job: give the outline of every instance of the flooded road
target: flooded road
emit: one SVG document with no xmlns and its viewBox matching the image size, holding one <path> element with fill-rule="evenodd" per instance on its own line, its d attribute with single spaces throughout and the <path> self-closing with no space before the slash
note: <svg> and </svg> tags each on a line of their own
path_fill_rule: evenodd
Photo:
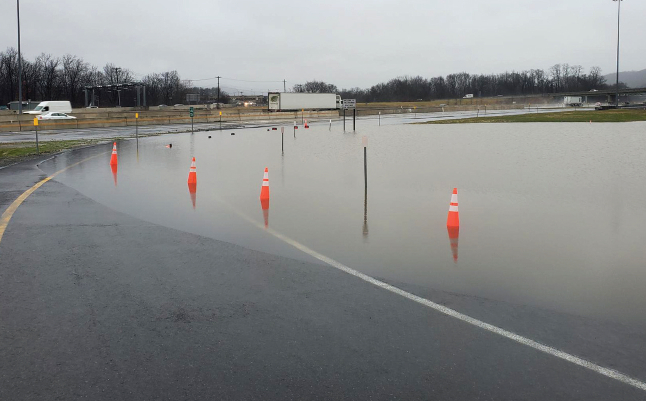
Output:
<svg viewBox="0 0 646 401">
<path fill-rule="evenodd" d="M 605 124 L 491 124 L 427 125 L 381 124 L 359 124 L 356 132 L 343 132 L 341 123 L 311 125 L 309 129 L 285 127 L 283 154 L 281 150 L 281 131 L 256 128 L 194 133 L 164 136 L 119 142 L 119 168 L 111 169 L 109 153 L 73 167 L 58 175 L 55 179 L 113 209 L 147 221 L 276 254 L 313 262 L 312 258 L 245 220 L 244 216 L 264 225 L 352 268 L 394 284 L 403 283 L 640 326 L 645 326 L 642 306 L 646 300 L 646 251 L 642 243 L 646 235 L 646 162 L 643 157 L 646 147 L 643 123 Z M 59 170 L 96 151 L 87 149 L 56 157 L 40 166 L 47 174 Z M 460 207 L 460 234 L 448 232 L 445 224 L 453 187 L 458 187 Z M 269 173 L 270 201 L 268 207 L 259 200 L 265 166 Z M 186 183 L 192 156 L 196 158 L 197 185 L 191 188 Z M 364 184 L 363 135 L 367 137 L 367 193 Z"/>
</svg>

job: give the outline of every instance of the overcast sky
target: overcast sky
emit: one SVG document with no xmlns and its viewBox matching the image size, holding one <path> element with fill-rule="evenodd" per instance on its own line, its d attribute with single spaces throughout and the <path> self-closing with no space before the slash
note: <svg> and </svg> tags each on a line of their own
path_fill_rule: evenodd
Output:
<svg viewBox="0 0 646 401">
<path fill-rule="evenodd" d="M 335 84 L 340 88 L 367 87 L 401 75 L 437 76 L 455 72 L 490 73 L 537 68 L 546 69 L 557 63 L 579 64 L 587 69 L 600 65 L 604 74 L 615 71 L 617 3 L 610 0 L 405 0 L 340 1 L 276 0 L 270 1 L 218 0 L 57 0 L 53 1 L 21 0 L 21 45 L 24 57 L 31 60 L 42 52 L 60 56 L 69 52 L 100 68 L 108 62 L 133 70 L 137 79 L 150 72 L 177 70 L 183 79 L 201 79 L 222 75 L 221 85 L 229 90 L 262 91 L 282 89 L 282 82 L 247 82 L 230 80 L 265 81 L 287 81 L 287 87 L 315 79 Z M 621 45 L 621 71 L 646 69 L 646 0 L 626 0 L 622 2 Z M 0 49 L 17 46 L 15 0 L 0 0 Z M 193 81 L 202 86 L 215 86 L 216 80 Z"/>
</svg>

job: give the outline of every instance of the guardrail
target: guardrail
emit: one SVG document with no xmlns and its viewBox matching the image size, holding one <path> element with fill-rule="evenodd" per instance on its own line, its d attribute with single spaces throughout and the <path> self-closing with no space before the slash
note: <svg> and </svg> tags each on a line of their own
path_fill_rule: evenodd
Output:
<svg viewBox="0 0 646 401">
<path fill-rule="evenodd" d="M 102 128 L 132 126 L 137 125 L 141 127 L 152 125 L 191 124 L 191 118 L 183 112 L 181 116 L 173 115 L 154 117 L 142 117 L 137 119 L 133 117 L 91 118 L 79 118 L 72 120 L 39 120 L 38 130 L 74 129 L 83 128 Z M 301 118 L 328 118 L 338 116 L 338 110 L 330 111 L 311 111 L 301 114 L 301 112 L 263 113 L 247 113 L 229 114 L 221 116 L 213 114 L 194 114 L 193 123 L 217 123 L 221 121 L 225 123 L 254 120 L 283 121 L 291 121 L 296 120 L 300 123 Z M 0 132 L 27 131 L 34 131 L 33 118 L 7 123 L 0 122 Z"/>
</svg>

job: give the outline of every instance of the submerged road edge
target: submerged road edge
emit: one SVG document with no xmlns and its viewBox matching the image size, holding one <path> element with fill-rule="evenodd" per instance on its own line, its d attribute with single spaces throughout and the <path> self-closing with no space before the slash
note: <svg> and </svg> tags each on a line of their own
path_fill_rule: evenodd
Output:
<svg viewBox="0 0 646 401">
<path fill-rule="evenodd" d="M 646 383 L 631 377 L 616 370 L 604 367 L 561 350 L 540 343 L 523 336 L 482 321 L 403 290 L 355 270 L 308 247 L 254 220 L 219 198 L 218 201 L 229 208 L 240 217 L 286 243 L 311 256 L 335 268 L 371 284 L 452 317 L 464 322 L 496 334 L 537 350 L 561 359 L 642 390 L 646 392 Z"/>
<path fill-rule="evenodd" d="M 355 270 L 337 261 L 319 253 L 308 247 L 278 232 L 259 223 L 220 199 L 218 201 L 229 208 L 240 217 L 257 227 L 266 231 L 273 236 L 328 265 L 371 284 L 469 324 L 499 335 L 537 350 L 561 359 L 642 390 L 646 392 L 646 383 L 628 376 L 618 371 L 598 365 L 594 363 L 557 349 L 537 342 L 528 338 L 487 323 L 403 290 Z M 103 155 L 110 152 L 102 152 L 70 165 L 54 173 L 38 182 L 20 195 L 7 208 L 0 217 L 0 242 L 13 215 L 18 208 L 30 195 L 47 182 L 51 180 L 61 173 L 69 169 L 87 161 Z"/>
<path fill-rule="evenodd" d="M 7 208 L 0 217 L 0 244 L 7 227 L 13 215 L 20 205 L 34 192 L 44 184 L 54 178 L 59 174 L 77 165 L 107 153 L 109 152 L 103 152 L 96 155 L 92 156 L 70 165 L 54 173 L 38 182 L 19 196 Z"/>
</svg>

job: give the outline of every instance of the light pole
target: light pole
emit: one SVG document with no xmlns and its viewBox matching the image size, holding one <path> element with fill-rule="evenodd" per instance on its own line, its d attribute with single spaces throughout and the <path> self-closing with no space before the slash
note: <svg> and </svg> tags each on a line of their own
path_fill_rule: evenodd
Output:
<svg viewBox="0 0 646 401">
<path fill-rule="evenodd" d="M 617 22 L 618 20 L 617 29 L 617 59 L 616 82 L 616 106 L 618 109 L 619 103 L 619 52 L 620 46 L 619 48 L 620 28 L 620 5 L 622 0 L 612 0 L 617 2 L 618 4 L 618 15 Z"/>
<path fill-rule="evenodd" d="M 20 30 L 19 2 L 19 0 L 17 0 L 17 21 L 18 43 L 18 75 L 19 103 L 19 119 L 22 114 L 22 65 L 21 61 Z"/>
</svg>

